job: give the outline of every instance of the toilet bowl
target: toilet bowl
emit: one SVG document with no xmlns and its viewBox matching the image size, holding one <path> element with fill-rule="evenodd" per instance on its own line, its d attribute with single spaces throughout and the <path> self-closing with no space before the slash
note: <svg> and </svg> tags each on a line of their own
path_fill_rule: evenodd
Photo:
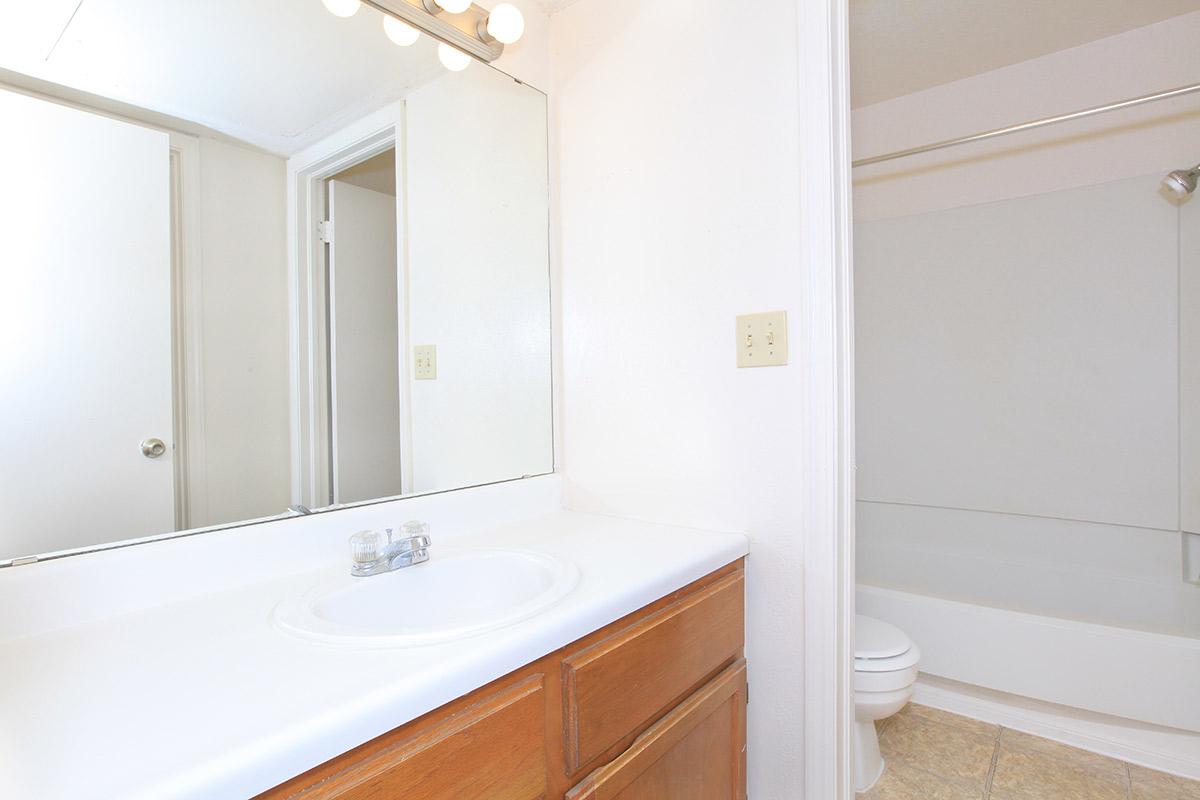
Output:
<svg viewBox="0 0 1200 800">
<path fill-rule="evenodd" d="M 856 619 L 854 676 L 853 683 L 855 711 L 854 736 L 854 753 L 855 789 L 860 792 L 870 789 L 883 773 L 885 764 L 880 751 L 875 722 L 887 718 L 901 710 L 911 698 L 918 673 L 919 649 L 899 628 L 874 618 L 858 615 Z"/>
</svg>

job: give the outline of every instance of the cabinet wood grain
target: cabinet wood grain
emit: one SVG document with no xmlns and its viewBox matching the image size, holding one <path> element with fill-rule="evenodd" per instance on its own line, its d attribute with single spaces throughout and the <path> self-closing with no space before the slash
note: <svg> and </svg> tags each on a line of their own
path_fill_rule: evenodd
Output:
<svg viewBox="0 0 1200 800">
<path fill-rule="evenodd" d="M 569 769 L 572 773 L 619 740 L 643 720 L 656 718 L 740 656 L 744 635 L 743 601 L 744 585 L 742 572 L 730 575 L 671 604 L 579 652 L 567 656 L 563 661 L 565 734 Z"/>
<path fill-rule="evenodd" d="M 538 674 L 450 715 L 443 720 L 360 759 L 349 759 L 328 775 L 311 775 L 299 785 L 282 787 L 269 797 L 302 800 L 446 800 L 539 800 L 546 796 L 543 675 Z"/>
<path fill-rule="evenodd" d="M 690 697 L 636 740 L 624 754 L 591 774 L 567 794 L 568 800 L 745 800 L 745 734 L 746 678 L 745 661 L 739 660 Z"/>
</svg>

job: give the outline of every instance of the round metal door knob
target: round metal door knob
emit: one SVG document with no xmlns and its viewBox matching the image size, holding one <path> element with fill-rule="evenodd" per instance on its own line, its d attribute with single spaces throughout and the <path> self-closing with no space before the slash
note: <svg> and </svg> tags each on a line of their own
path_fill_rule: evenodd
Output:
<svg viewBox="0 0 1200 800">
<path fill-rule="evenodd" d="M 158 458 L 165 454 L 167 447 L 163 440 L 156 438 L 149 438 L 141 442 L 141 450 L 144 456 L 148 458 Z"/>
</svg>

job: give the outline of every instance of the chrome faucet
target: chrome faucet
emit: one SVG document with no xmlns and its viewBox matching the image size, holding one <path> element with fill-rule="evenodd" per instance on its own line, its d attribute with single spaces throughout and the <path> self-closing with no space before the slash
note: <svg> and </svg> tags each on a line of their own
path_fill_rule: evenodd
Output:
<svg viewBox="0 0 1200 800">
<path fill-rule="evenodd" d="M 400 527 L 401 535 L 396 538 L 392 529 L 388 528 L 385 532 L 373 531 L 364 531 L 357 533 L 350 539 L 352 558 L 351 574 L 355 577 L 368 577 L 411 567 L 429 560 L 428 549 L 431 543 L 428 524 L 410 520 Z"/>
</svg>

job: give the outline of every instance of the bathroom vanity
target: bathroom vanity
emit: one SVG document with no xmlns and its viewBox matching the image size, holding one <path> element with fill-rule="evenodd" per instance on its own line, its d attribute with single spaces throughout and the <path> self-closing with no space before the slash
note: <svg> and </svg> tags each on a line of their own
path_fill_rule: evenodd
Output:
<svg viewBox="0 0 1200 800">
<path fill-rule="evenodd" d="M 0 789 L 0 796 L 61 800 L 244 800 L 248 798 L 603 798 L 636 784 L 639 796 L 739 798 L 743 789 L 745 682 L 743 619 L 745 536 L 563 511 L 560 478 L 554 475 L 130 547 L 0 570 Z M 409 518 L 430 523 L 429 562 L 389 574 L 351 579 L 349 533 L 395 525 Z M 360 594 L 384 612 L 341 630 L 314 630 L 280 613 L 303 598 L 325 619 L 338 618 L 323 600 Z M 554 588 L 560 574 L 520 570 L 521 559 L 564 567 L 565 588 L 529 607 L 519 592 L 530 582 Z M 655 794 L 656 786 L 703 779 L 706 794 Z M 494 611 L 512 597 L 522 615 Z M 486 628 L 470 629 L 466 622 L 487 618 Z"/>
<path fill-rule="evenodd" d="M 446 705 L 259 796 L 262 800 L 395 797 L 417 800 L 476 798 L 515 800 L 609 798 L 628 790 L 640 797 L 743 798 L 745 793 L 745 708 L 747 700 L 746 664 L 742 656 L 744 632 L 744 567 L 739 561 Z"/>
</svg>

